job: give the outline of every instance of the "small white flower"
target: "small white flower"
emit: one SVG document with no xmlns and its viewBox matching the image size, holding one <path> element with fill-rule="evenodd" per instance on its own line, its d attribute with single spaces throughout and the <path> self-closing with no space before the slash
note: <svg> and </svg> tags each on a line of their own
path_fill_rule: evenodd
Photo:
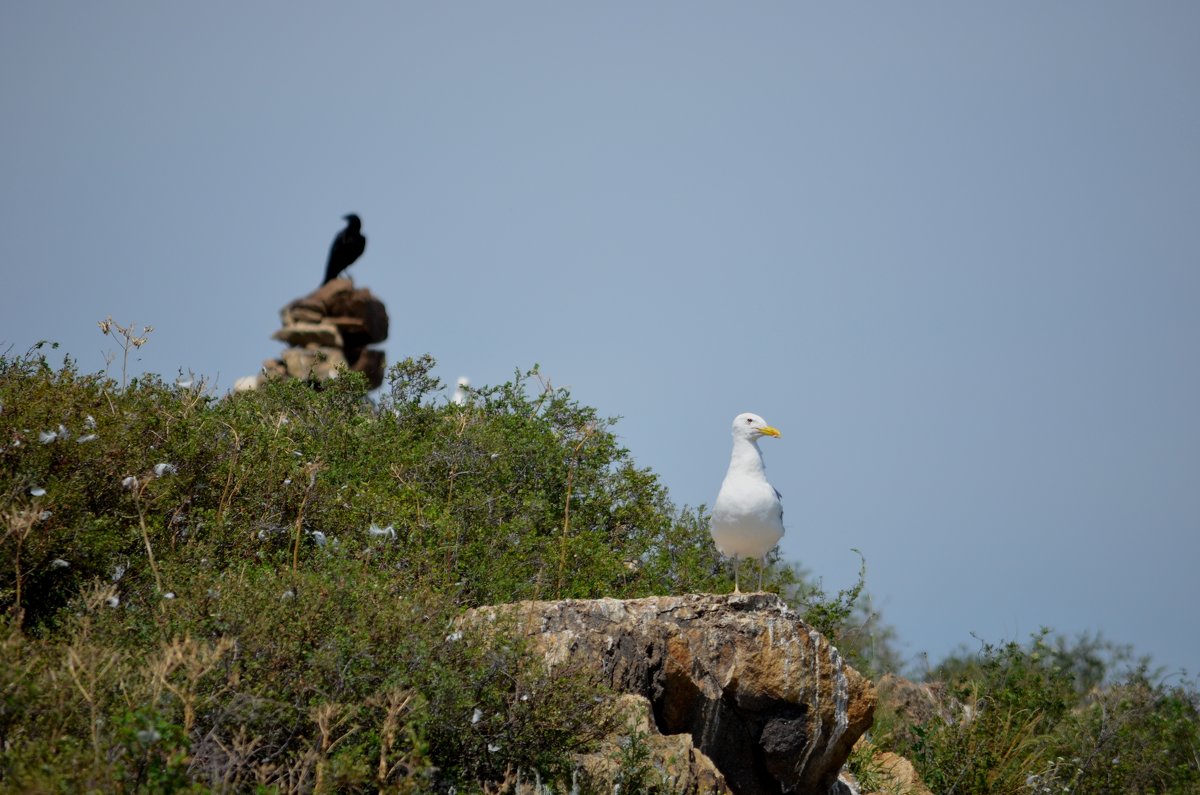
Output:
<svg viewBox="0 0 1200 795">
<path fill-rule="evenodd" d="M 106 604 L 111 608 L 115 608 L 119 606 L 120 602 L 120 597 L 114 594 L 106 600 Z"/>
<path fill-rule="evenodd" d="M 480 708 L 476 708 L 473 712 L 471 719 L 471 724 L 474 725 L 478 723 L 482 718 L 483 714 Z"/>
<path fill-rule="evenodd" d="M 462 631 L 456 631 L 446 636 L 445 641 L 449 643 L 458 641 L 462 639 L 463 635 Z"/>
<path fill-rule="evenodd" d="M 58 427 L 57 434 L 59 438 L 65 440 L 70 438 L 70 433 L 64 425 L 60 424 Z"/>
<path fill-rule="evenodd" d="M 29 492 L 32 496 L 37 497 L 43 496 L 47 493 L 44 488 L 35 486 L 30 489 Z"/>
<path fill-rule="evenodd" d="M 22 444 L 21 440 L 19 439 L 14 439 L 11 446 L 14 448 L 19 448 Z"/>
<path fill-rule="evenodd" d="M 159 732 L 153 728 L 149 728 L 137 732 L 136 735 L 139 741 L 147 745 L 151 744 L 159 740 L 161 736 Z"/>
<path fill-rule="evenodd" d="M 493 744 L 489 743 L 487 746 L 487 750 L 492 753 L 498 752 L 502 747 L 498 744 Z"/>
<path fill-rule="evenodd" d="M 85 427 L 89 429 L 94 429 L 96 426 L 96 421 L 92 415 L 86 415 L 84 422 Z"/>
<path fill-rule="evenodd" d="M 67 568 L 70 566 L 69 562 L 61 558 L 55 558 L 50 564 L 50 569 L 58 569 Z"/>
<path fill-rule="evenodd" d="M 172 600 L 175 598 L 175 594 L 172 592 L 167 592 L 163 594 L 163 598 L 168 600 Z"/>
<path fill-rule="evenodd" d="M 126 476 L 121 482 L 122 487 L 128 490 L 135 488 L 138 482 L 137 478 L 134 476 Z"/>
<path fill-rule="evenodd" d="M 290 485 L 293 481 L 289 478 L 288 478 L 283 481 L 283 485 Z"/>
<path fill-rule="evenodd" d="M 42 512 L 39 516 L 39 521 L 45 521 L 52 517 L 52 512 L 48 510 Z"/>
<path fill-rule="evenodd" d="M 77 439 L 77 443 L 81 444 L 93 441 L 97 439 L 99 435 L 92 433 L 83 436 Z"/>
<path fill-rule="evenodd" d="M 177 467 L 173 464 L 164 462 L 155 465 L 153 470 L 156 477 L 162 477 L 168 474 L 173 474 L 177 472 Z"/>
<path fill-rule="evenodd" d="M 114 583 L 119 581 L 123 576 L 127 569 L 126 564 L 117 564 L 114 568 L 111 578 Z"/>
<path fill-rule="evenodd" d="M 326 542 L 326 537 L 324 533 L 320 531 L 313 531 L 311 534 L 314 541 L 321 547 L 325 546 Z"/>
<path fill-rule="evenodd" d="M 526 694 L 522 694 L 520 698 L 521 701 L 524 702 L 528 701 L 530 695 Z"/>
<path fill-rule="evenodd" d="M 53 442 L 58 438 L 58 434 L 54 431 L 43 431 L 39 433 L 39 441 L 43 444 L 48 444 Z"/>
<path fill-rule="evenodd" d="M 368 529 L 368 534 L 374 537 L 380 537 L 387 536 L 394 540 L 396 537 L 396 532 L 393 526 L 391 525 L 382 528 L 374 524 Z"/>
<path fill-rule="evenodd" d="M 295 598 L 295 591 L 289 588 L 280 596 L 281 600 L 286 601 Z"/>
</svg>

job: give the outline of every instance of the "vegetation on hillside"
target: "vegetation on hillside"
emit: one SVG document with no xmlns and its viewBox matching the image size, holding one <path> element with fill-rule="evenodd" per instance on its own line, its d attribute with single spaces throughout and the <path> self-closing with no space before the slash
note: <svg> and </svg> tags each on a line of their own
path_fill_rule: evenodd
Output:
<svg viewBox="0 0 1200 795">
<path fill-rule="evenodd" d="M 1200 700 L 1193 682 L 1151 671 L 1147 659 L 1133 660 L 1129 650 L 1087 635 L 1071 643 L 1044 630 L 1025 643 L 983 644 L 977 653 L 953 656 L 928 673 L 930 702 L 914 706 L 886 692 L 868 743 L 856 763 L 870 776 L 872 760 L 880 750 L 896 751 L 911 760 L 932 792 L 948 795 L 1018 795 L 1173 793 L 1180 795 L 1200 792 Z"/>
<path fill-rule="evenodd" d="M 374 402 L 354 373 L 314 388 L 294 380 L 217 398 L 198 381 L 81 373 L 70 360 L 56 368 L 39 349 L 0 362 L 0 791 L 505 792 L 521 781 L 580 791 L 611 791 L 611 782 L 582 782 L 570 759 L 613 728 L 601 687 L 577 669 L 545 670 L 510 632 L 479 633 L 455 621 L 470 606 L 521 600 L 730 591 L 729 569 L 711 543 L 704 509 L 676 508 L 654 472 L 637 467 L 604 418 L 531 370 L 502 385 L 473 390 L 463 406 L 446 401 L 428 356 L 398 363 Z M 1141 748 L 1102 770 L 1110 782 L 1142 781 L 1150 759 L 1169 760 L 1172 784 L 1195 781 L 1196 717 L 1194 691 L 1131 679 L 1107 688 L 1064 690 L 1027 649 L 1004 647 L 944 672 L 959 710 L 906 733 L 886 715 L 874 741 L 907 752 L 947 792 L 1031 792 L 1029 782 L 1067 782 L 1076 792 L 1101 792 L 1096 765 L 1068 767 L 1070 743 Z M 862 609 L 865 565 L 856 584 L 829 597 L 795 569 L 772 561 L 765 582 L 799 607 L 860 668 L 876 675 L 896 665 L 888 631 Z M 1022 791 L 988 783 L 998 741 L 1032 778 Z M 127 354 L 146 340 L 109 321 L 108 329 Z M 627 782 L 647 772 L 632 764 Z"/>
<path fill-rule="evenodd" d="M 120 384 L 103 374 L 81 375 L 70 361 L 56 370 L 39 351 L 0 359 L 0 488 L 3 498 L 0 604 L 6 616 L 0 666 L 0 780 L 11 789 L 109 790 L 202 787 L 412 791 L 470 789 L 523 776 L 562 777 L 569 755 L 605 728 L 594 684 L 572 670 L 542 671 L 517 643 L 477 637 L 454 622 L 464 607 L 523 599 L 640 595 L 728 589 L 726 570 L 712 547 L 701 511 L 675 509 L 654 473 L 636 467 L 602 418 L 532 372 L 475 392 L 463 407 L 442 400 L 429 356 L 395 366 L 384 396 L 372 404 L 361 379 L 350 373 L 318 390 L 299 382 L 271 383 L 263 390 L 216 399 L 199 384 L 180 386 L 150 375 Z"/>
</svg>

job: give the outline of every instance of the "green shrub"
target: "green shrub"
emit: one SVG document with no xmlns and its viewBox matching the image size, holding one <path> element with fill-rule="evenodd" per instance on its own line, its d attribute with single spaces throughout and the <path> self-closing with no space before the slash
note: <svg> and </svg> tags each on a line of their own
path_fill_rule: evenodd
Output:
<svg viewBox="0 0 1200 795">
<path fill-rule="evenodd" d="M 102 374 L 80 375 L 72 361 L 53 369 L 40 349 L 0 362 L 0 609 L 5 612 L 0 730 L 0 786 L 9 791 L 178 791 L 188 788 L 340 791 L 467 791 L 519 778 L 569 779 L 570 754 L 606 728 L 597 685 L 575 670 L 546 671 L 509 632 L 477 633 L 453 624 L 465 607 L 530 598 L 633 596 L 729 587 L 702 511 L 676 510 L 655 474 L 636 467 L 602 418 L 530 370 L 502 386 L 476 389 L 463 407 L 439 401 L 430 356 L 394 366 L 384 396 L 372 404 L 361 376 L 349 373 L 317 390 L 298 382 L 273 382 L 258 391 L 215 399 L 200 382 L 180 386 L 150 375 L 118 383 Z"/>
<path fill-rule="evenodd" d="M 1086 636 L 1073 646 L 1060 639 L 1049 643 L 1045 629 L 1026 644 L 984 645 L 979 655 L 951 658 L 930 675 L 944 687 L 940 714 L 920 725 L 901 725 L 895 715 L 886 716 L 876 742 L 911 757 L 926 784 L 935 792 L 967 794 L 1024 793 L 1194 793 L 1200 790 L 1200 724 L 1195 687 L 1185 683 L 1172 687 L 1151 682 L 1144 663 L 1121 675 L 1111 668 L 1128 657 L 1126 651 Z"/>
<path fill-rule="evenodd" d="M 350 557 L 336 554 L 299 572 L 258 564 L 198 571 L 173 598 L 165 599 L 150 587 L 128 592 L 114 604 L 115 586 L 98 584 L 77 602 L 52 641 L 31 639 L 10 625 L 3 651 L 5 704 L 0 779 L 12 792 L 50 788 L 173 791 L 192 785 L 239 790 L 261 786 L 326 791 L 469 789 L 477 782 L 501 781 L 508 770 L 538 771 L 546 777 L 569 776 L 571 752 L 596 739 L 606 725 L 596 701 L 600 687 L 576 670 L 546 671 L 511 632 L 483 632 L 453 623 L 457 610 L 445 599 L 402 594 L 387 575 L 364 568 Z M 164 577 L 178 577 L 168 564 Z"/>
<path fill-rule="evenodd" d="M 1200 760 L 1196 757 L 1200 744 L 1200 715 L 1195 687 L 1189 684 L 1168 685 L 1150 682 L 1144 668 L 1134 670 L 1112 685 L 1094 690 L 1056 732 L 1055 745 L 1058 755 L 1050 775 L 1042 774 L 1037 782 L 1044 787 L 1060 782 L 1077 792 L 1110 795 L 1133 792 L 1182 793 L 1200 793 Z"/>
</svg>

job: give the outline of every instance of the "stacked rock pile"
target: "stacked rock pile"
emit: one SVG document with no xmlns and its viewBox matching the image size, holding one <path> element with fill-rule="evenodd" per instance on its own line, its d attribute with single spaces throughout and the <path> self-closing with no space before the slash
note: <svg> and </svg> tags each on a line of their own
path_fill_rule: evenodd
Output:
<svg viewBox="0 0 1200 795">
<path fill-rule="evenodd" d="M 338 278 L 330 281 L 308 295 L 291 302 L 281 309 L 282 327 L 271 336 L 289 346 L 280 358 L 264 361 L 263 373 L 258 380 L 280 377 L 297 378 L 319 382 L 335 377 L 341 367 L 365 374 L 372 389 L 382 385 L 385 368 L 384 352 L 368 347 L 387 339 L 389 320 L 384 304 L 367 289 L 356 289 L 349 278 Z"/>
</svg>

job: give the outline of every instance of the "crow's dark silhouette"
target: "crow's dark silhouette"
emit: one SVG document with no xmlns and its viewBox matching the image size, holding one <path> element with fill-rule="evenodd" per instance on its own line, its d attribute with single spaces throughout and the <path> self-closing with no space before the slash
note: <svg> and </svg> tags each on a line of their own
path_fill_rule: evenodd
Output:
<svg viewBox="0 0 1200 795">
<path fill-rule="evenodd" d="M 348 226 L 337 234 L 332 244 L 326 268 L 324 283 L 331 281 L 360 257 L 365 249 L 366 239 L 361 233 L 361 220 L 355 213 L 344 216 Z"/>
</svg>

